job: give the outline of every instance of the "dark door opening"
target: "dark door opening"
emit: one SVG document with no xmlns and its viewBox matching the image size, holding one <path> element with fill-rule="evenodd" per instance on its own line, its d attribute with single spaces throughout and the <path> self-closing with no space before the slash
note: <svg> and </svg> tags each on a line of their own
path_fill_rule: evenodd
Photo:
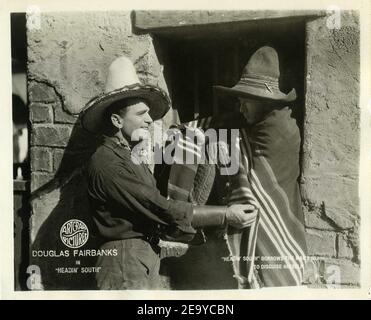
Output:
<svg viewBox="0 0 371 320">
<path fill-rule="evenodd" d="M 280 60 L 281 77 L 280 82 L 282 92 L 287 92 L 295 88 L 299 97 L 293 106 L 294 114 L 301 126 L 303 118 L 304 104 L 305 39 L 305 21 L 301 19 L 285 19 L 256 21 L 243 23 L 226 23 L 215 25 L 208 25 L 177 28 L 169 28 L 156 32 L 154 36 L 155 49 L 164 67 L 164 73 L 174 108 L 178 111 L 180 119 L 183 122 L 219 113 L 225 113 L 235 110 L 236 103 L 230 100 L 226 101 L 221 97 L 215 97 L 212 89 L 213 85 L 233 86 L 239 79 L 243 69 L 250 57 L 259 47 L 266 45 L 272 46 L 277 50 Z"/>
</svg>

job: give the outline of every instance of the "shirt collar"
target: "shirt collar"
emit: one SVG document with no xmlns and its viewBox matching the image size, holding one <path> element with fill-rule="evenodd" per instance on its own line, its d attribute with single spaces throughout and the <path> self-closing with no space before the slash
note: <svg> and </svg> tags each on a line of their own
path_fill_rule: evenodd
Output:
<svg viewBox="0 0 371 320">
<path fill-rule="evenodd" d="M 124 139 L 120 139 L 119 137 L 115 136 L 111 136 L 103 135 L 102 140 L 102 144 L 107 146 L 111 148 L 111 149 L 115 149 L 119 147 L 122 147 L 126 149 L 131 150 L 131 149 L 128 142 Z"/>
</svg>

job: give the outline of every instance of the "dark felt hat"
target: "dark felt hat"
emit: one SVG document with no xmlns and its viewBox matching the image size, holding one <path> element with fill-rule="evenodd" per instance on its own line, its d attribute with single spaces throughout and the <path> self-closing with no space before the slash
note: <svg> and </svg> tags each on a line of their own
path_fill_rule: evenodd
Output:
<svg viewBox="0 0 371 320">
<path fill-rule="evenodd" d="M 270 100 L 290 102 L 296 100 L 296 92 L 294 88 L 287 94 L 283 93 L 279 88 L 279 79 L 280 75 L 278 54 L 274 48 L 268 46 L 264 46 L 257 50 L 251 57 L 243 70 L 241 78 L 237 84 L 231 88 L 222 86 L 214 86 L 215 90 L 220 92 L 242 97 L 244 96 Z"/>
</svg>

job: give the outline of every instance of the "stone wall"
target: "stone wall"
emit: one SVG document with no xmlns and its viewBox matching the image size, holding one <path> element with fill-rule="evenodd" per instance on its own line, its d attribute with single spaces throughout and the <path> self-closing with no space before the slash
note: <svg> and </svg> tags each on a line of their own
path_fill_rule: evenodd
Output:
<svg viewBox="0 0 371 320">
<path fill-rule="evenodd" d="M 341 29 L 330 29 L 326 26 L 327 18 L 321 18 L 307 23 L 307 37 L 306 41 L 307 61 L 306 95 L 303 152 L 303 161 L 301 185 L 307 232 L 307 241 L 310 254 L 321 258 L 323 267 L 320 273 L 325 281 L 330 275 L 329 266 L 340 266 L 340 283 L 346 285 L 359 285 L 359 266 L 360 262 L 359 241 L 359 230 L 360 220 L 358 202 L 358 182 L 360 130 L 359 89 L 359 64 L 360 60 L 359 43 L 359 24 L 358 15 L 353 12 L 346 12 L 341 15 Z"/>
<path fill-rule="evenodd" d="M 94 228 L 89 219 L 87 202 L 84 192 L 85 182 L 79 169 L 94 150 L 96 143 L 93 137 L 83 131 L 76 116 L 88 100 L 102 92 L 108 67 L 114 58 L 126 54 L 132 59 L 142 81 L 158 85 L 167 89 L 150 35 L 137 35 L 132 32 L 131 12 L 75 13 L 50 13 L 41 15 L 41 30 L 28 30 L 28 89 L 31 126 L 31 182 L 32 202 L 31 235 L 32 250 L 46 250 L 52 248 L 57 251 L 66 249 L 59 239 L 59 227 L 69 218 L 75 217 L 83 219 L 90 228 Z M 308 272 L 307 281 L 313 284 L 324 284 L 332 265 L 339 265 L 341 273 L 340 284 L 353 286 L 359 283 L 359 259 L 358 240 L 359 236 L 358 193 L 359 119 L 358 94 L 359 80 L 359 30 L 357 17 L 350 12 L 342 15 L 342 29 L 330 31 L 326 26 L 326 17 L 307 22 L 307 55 L 306 104 L 304 130 L 302 176 L 301 183 L 309 249 L 311 254 L 322 260 L 314 266 L 314 272 Z M 87 257 L 79 259 L 62 257 L 52 259 L 32 258 L 32 263 L 42 266 L 42 278 L 45 289 L 68 289 L 91 288 L 90 278 L 67 275 L 55 275 L 55 266 L 92 265 L 94 259 Z M 96 248 L 96 239 L 91 238 L 86 248 Z M 166 119 L 170 122 L 173 115 L 169 113 Z M 165 280 L 164 287 L 170 286 Z"/>
</svg>

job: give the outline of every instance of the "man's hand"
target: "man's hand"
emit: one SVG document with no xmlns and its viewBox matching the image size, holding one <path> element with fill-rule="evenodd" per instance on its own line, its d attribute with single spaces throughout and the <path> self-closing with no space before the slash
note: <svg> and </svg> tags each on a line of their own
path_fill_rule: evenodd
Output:
<svg viewBox="0 0 371 320">
<path fill-rule="evenodd" d="M 228 225 L 230 225 L 235 228 L 240 229 L 250 226 L 255 220 L 258 212 L 258 210 L 254 205 L 244 204 L 234 204 L 227 208 L 226 219 Z"/>
</svg>

